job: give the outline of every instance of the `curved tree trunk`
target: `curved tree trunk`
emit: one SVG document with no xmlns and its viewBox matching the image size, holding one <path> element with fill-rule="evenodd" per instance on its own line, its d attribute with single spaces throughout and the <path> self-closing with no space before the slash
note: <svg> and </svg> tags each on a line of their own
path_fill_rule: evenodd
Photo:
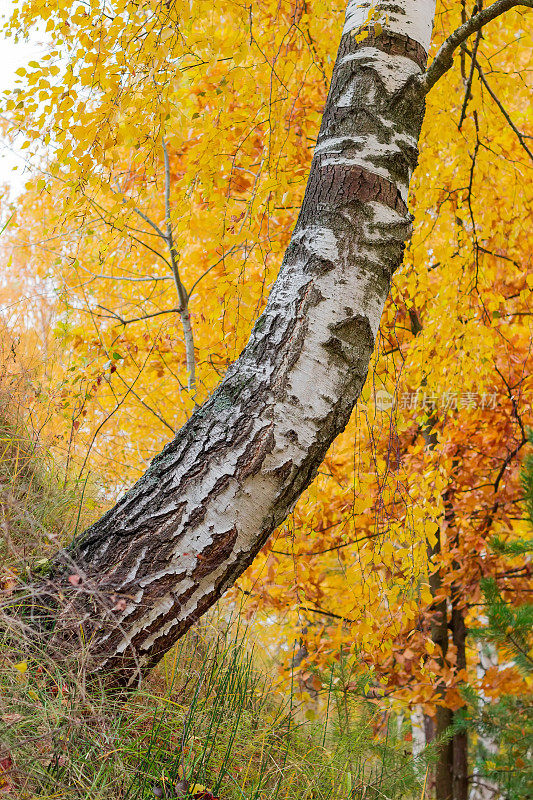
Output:
<svg viewBox="0 0 533 800">
<path fill-rule="evenodd" d="M 434 12 L 434 0 L 399 0 L 375 4 L 383 30 L 377 36 L 372 24 L 369 35 L 358 43 L 353 33 L 366 23 L 371 4 L 366 0 L 350 2 L 302 208 L 278 277 L 266 306 L 240 358 L 229 369 L 219 387 L 154 461 L 136 485 L 57 560 L 56 579 L 73 600 L 74 607 L 94 645 L 92 655 L 94 668 L 112 674 L 119 683 L 130 684 L 155 663 L 246 569 L 278 524 L 283 521 L 314 476 L 334 438 L 345 428 L 364 383 L 392 273 L 400 264 L 412 222 L 407 209 L 408 184 L 417 160 L 417 144 L 424 111 L 423 93 L 406 91 L 425 68 Z M 82 580 L 78 586 L 71 585 L 66 579 L 74 571 Z"/>
</svg>

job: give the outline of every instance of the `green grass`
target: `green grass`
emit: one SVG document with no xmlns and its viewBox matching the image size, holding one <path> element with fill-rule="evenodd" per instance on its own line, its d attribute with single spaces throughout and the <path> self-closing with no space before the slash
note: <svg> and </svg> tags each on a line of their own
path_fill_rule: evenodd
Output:
<svg viewBox="0 0 533 800">
<path fill-rule="evenodd" d="M 223 800 L 290 800 L 349 798 L 371 800 L 420 796 L 411 756 L 388 732 L 388 739 L 373 735 L 379 714 L 370 705 L 354 698 L 350 710 L 350 723 L 347 727 L 345 704 L 338 715 L 336 697 L 330 697 L 328 717 L 318 721 L 303 721 L 287 695 L 279 695 L 256 667 L 245 636 L 228 631 L 224 635 L 206 623 L 186 636 L 140 690 L 123 703 L 96 687 L 87 687 L 82 669 L 64 671 L 48 656 L 28 658 L 25 648 L 4 658 L 0 667 L 0 717 L 4 723 L 1 737 L 4 758 L 10 758 L 14 764 L 4 779 L 18 798 L 90 798 L 94 800 L 144 800 L 158 796 L 172 797 L 176 783 L 186 779 L 190 797 L 204 789 Z"/>
</svg>

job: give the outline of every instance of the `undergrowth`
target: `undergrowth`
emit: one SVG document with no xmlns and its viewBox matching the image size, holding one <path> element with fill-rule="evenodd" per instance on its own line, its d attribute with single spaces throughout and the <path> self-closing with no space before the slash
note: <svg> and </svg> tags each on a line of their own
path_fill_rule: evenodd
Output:
<svg viewBox="0 0 533 800">
<path fill-rule="evenodd" d="M 183 638 L 143 686 L 125 701 L 87 683 L 83 671 L 64 671 L 49 653 L 40 661 L 26 657 L 26 649 L 15 652 L 11 646 L 0 667 L 0 680 L 4 785 L 17 798 L 75 798 L 141 800 L 152 797 L 194 797 L 205 800 L 218 796 L 222 800 L 293 800 L 343 798 L 371 800 L 415 797 L 419 780 L 414 772 L 412 758 L 389 728 L 386 738 L 375 733 L 381 714 L 362 700 L 352 703 L 350 726 L 331 702 L 329 715 L 320 722 L 300 719 L 289 698 L 278 694 L 270 681 L 257 670 L 245 637 L 205 622 Z"/>
<path fill-rule="evenodd" d="M 19 360 L 15 342 L 9 330 L 0 322 L 0 581 L 6 581 L 41 566 L 45 559 L 72 538 L 76 530 L 82 529 L 90 523 L 99 507 L 94 490 L 87 480 L 79 481 L 68 468 L 60 469 L 52 451 L 52 441 L 41 432 L 52 412 L 47 402 L 43 401 L 39 410 L 40 434 L 31 423 L 31 414 L 28 410 L 36 400 L 39 383 L 31 367 L 25 366 L 23 357 Z"/>
<path fill-rule="evenodd" d="M 27 426 L 8 375 L 2 373 L 0 383 L 0 591 L 4 598 L 0 606 L 0 794 L 20 800 L 144 800 L 155 797 L 179 797 L 200 800 L 334 800 L 389 800 L 419 797 L 423 770 L 404 749 L 401 732 L 387 723 L 381 710 L 355 694 L 339 697 L 332 681 L 326 704 L 327 712 L 321 721 L 306 719 L 293 694 L 277 690 L 272 680 L 259 668 L 245 633 L 225 622 L 205 619 L 186 635 L 138 690 L 125 697 L 108 692 L 88 671 L 89 644 L 69 658 L 36 643 L 21 618 L 9 611 L 18 588 L 30 582 L 46 568 L 47 558 L 90 520 L 97 505 L 84 486 L 59 474 L 50 451 Z"/>
</svg>

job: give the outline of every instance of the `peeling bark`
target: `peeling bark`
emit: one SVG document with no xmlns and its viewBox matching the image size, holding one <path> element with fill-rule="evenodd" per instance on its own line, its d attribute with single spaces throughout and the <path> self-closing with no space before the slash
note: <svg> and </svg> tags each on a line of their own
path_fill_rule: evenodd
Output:
<svg viewBox="0 0 533 800">
<path fill-rule="evenodd" d="M 400 264 L 412 224 L 407 209 L 408 185 L 417 160 L 417 146 L 424 110 L 422 93 L 402 103 L 402 92 L 425 68 L 434 12 L 434 0 L 400 0 L 378 4 L 384 32 L 358 42 L 352 34 L 366 21 L 371 2 L 350 2 L 303 204 L 279 274 L 264 311 L 252 331 L 248 344 L 213 394 L 152 463 L 146 473 L 120 501 L 55 561 L 56 576 L 65 594 L 72 593 L 76 612 L 93 644 L 93 669 L 113 675 L 116 683 L 131 684 L 155 663 L 244 571 L 314 477 L 332 441 L 345 428 L 364 383 L 391 277 Z M 84 582 L 74 589 L 66 581 L 74 566 Z"/>
</svg>

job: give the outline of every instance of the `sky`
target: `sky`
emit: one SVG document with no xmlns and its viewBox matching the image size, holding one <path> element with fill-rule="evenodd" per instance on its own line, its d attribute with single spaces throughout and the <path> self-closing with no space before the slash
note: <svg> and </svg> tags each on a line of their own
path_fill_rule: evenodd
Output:
<svg viewBox="0 0 533 800">
<path fill-rule="evenodd" d="M 28 41 L 19 40 L 17 44 L 13 39 L 6 39 L 2 30 L 6 20 L 9 16 L 14 5 L 13 0 L 0 0 L 0 98 L 3 98 L 5 90 L 13 88 L 15 79 L 15 71 L 32 59 L 38 61 L 45 51 L 44 36 L 36 34 Z M 9 184 L 12 196 L 16 196 L 23 188 L 29 174 L 25 161 L 18 152 L 17 147 L 13 147 L 8 141 L 0 136 L 0 184 Z M 0 99 L 0 108 L 3 103 Z"/>
</svg>

